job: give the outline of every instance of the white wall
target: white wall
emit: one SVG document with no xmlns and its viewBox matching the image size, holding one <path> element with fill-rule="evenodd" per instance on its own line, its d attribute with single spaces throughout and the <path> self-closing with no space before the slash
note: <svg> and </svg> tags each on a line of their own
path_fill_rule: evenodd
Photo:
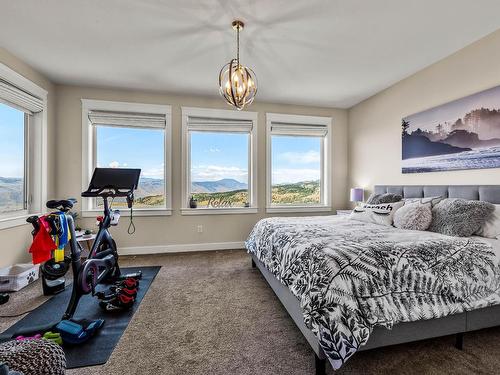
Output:
<svg viewBox="0 0 500 375">
<path fill-rule="evenodd" d="M 497 31 L 400 82 L 357 105 L 349 110 L 349 186 L 361 186 L 371 189 L 374 184 L 500 184 L 500 169 L 456 171 L 415 174 L 401 174 L 401 118 L 495 86 L 500 85 L 500 31 Z"/>
</svg>

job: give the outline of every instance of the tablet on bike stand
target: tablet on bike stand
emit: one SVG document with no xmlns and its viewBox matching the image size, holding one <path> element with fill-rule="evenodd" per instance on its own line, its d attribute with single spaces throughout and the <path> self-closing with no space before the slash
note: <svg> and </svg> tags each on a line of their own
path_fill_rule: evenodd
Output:
<svg viewBox="0 0 500 375">
<path fill-rule="evenodd" d="M 104 195 L 106 190 L 112 190 L 116 196 L 126 196 L 127 193 L 132 193 L 138 186 L 141 169 L 123 168 L 95 168 L 88 188 L 82 195 L 84 197 L 94 197 Z"/>
</svg>

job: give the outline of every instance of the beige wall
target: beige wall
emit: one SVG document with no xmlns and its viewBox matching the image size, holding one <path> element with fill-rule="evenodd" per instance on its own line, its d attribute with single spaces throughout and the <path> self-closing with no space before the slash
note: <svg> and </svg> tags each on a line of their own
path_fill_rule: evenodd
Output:
<svg viewBox="0 0 500 375">
<path fill-rule="evenodd" d="M 49 91 L 48 129 L 49 133 L 49 197 L 79 196 L 81 187 L 81 98 L 172 105 L 173 139 L 173 215 L 169 217 L 136 217 L 137 233 L 132 236 L 126 235 L 127 217 L 113 230 L 120 247 L 149 246 L 160 246 L 182 244 L 236 242 L 243 241 L 256 221 L 265 216 L 265 112 L 326 116 L 333 117 L 334 135 L 333 204 L 335 208 L 346 208 L 348 187 L 357 185 L 370 189 L 374 184 L 465 184 L 469 183 L 500 184 L 500 170 L 477 170 L 440 173 L 402 175 L 400 169 L 401 150 L 400 123 L 402 117 L 500 84 L 500 35 L 499 31 L 398 83 L 347 111 L 343 110 L 262 103 L 254 103 L 249 110 L 258 112 L 259 137 L 258 142 L 258 192 L 259 214 L 237 215 L 183 216 L 179 213 L 181 194 L 181 105 L 188 106 L 228 109 L 221 99 L 143 92 L 68 86 L 54 86 L 44 77 L 4 50 L 0 48 L 0 61 Z M 30 241 L 29 226 L 24 226 L 0 231 L 0 240 L 2 244 L 0 266 L 27 259 L 26 248 Z M 204 232 L 200 234 L 195 230 L 198 224 L 204 225 Z M 82 225 L 91 226 L 93 220 L 87 218 Z"/>
<path fill-rule="evenodd" d="M 55 144 L 53 140 L 55 135 L 55 123 L 54 119 L 55 113 L 55 91 L 54 86 L 50 81 L 4 49 L 0 47 L 0 62 L 27 78 L 48 91 L 48 151 L 48 194 L 49 198 L 53 196 L 55 185 Z M 29 261 L 30 259 L 27 249 L 31 241 L 30 226 L 26 224 L 18 227 L 0 230 L 0 267 L 19 262 Z"/>
<path fill-rule="evenodd" d="M 374 184 L 500 184 L 500 169 L 440 172 L 402 175 L 401 170 L 401 119 L 406 116 L 495 86 L 500 84 L 500 30 L 494 33 L 383 91 L 355 106 L 349 110 L 349 177 L 350 185 L 362 186 L 371 189 Z"/>
<path fill-rule="evenodd" d="M 169 217 L 139 217 L 135 219 L 137 230 L 135 235 L 131 236 L 126 233 L 129 218 L 123 217 L 118 227 L 113 229 L 115 237 L 120 247 L 151 246 L 160 246 L 182 244 L 233 242 L 245 240 L 253 225 L 261 218 L 265 216 L 265 151 L 265 112 L 325 116 L 331 116 L 333 120 L 334 157 L 333 186 L 333 204 L 335 208 L 344 208 L 347 204 L 347 111 L 332 109 L 258 103 L 254 103 L 248 110 L 258 112 L 258 200 L 259 214 L 182 216 L 179 211 L 181 203 L 181 106 L 229 109 L 221 98 L 204 98 L 132 91 L 66 86 L 57 86 L 57 110 L 56 120 L 58 125 L 57 140 L 58 155 L 56 163 L 57 175 L 56 189 L 58 197 L 79 196 L 81 191 L 82 150 L 81 129 L 81 98 L 91 99 L 172 105 L 173 149 L 173 214 Z M 84 226 L 92 226 L 94 220 L 86 219 L 82 221 Z M 199 224 L 204 225 L 204 232 L 200 234 L 196 231 Z"/>
</svg>

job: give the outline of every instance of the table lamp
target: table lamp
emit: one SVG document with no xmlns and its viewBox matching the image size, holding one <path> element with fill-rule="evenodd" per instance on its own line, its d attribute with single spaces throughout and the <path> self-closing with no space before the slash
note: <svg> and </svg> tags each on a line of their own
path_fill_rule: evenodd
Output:
<svg viewBox="0 0 500 375">
<path fill-rule="evenodd" d="M 351 188 L 350 193 L 350 201 L 356 203 L 356 205 L 364 200 L 364 192 L 363 188 Z"/>
</svg>

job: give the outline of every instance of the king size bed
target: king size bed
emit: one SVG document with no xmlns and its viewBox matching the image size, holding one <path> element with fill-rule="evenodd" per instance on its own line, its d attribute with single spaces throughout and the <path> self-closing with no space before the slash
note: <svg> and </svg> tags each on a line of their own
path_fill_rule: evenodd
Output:
<svg viewBox="0 0 500 375">
<path fill-rule="evenodd" d="M 339 368 L 358 351 L 447 335 L 456 334 L 456 347 L 462 350 L 463 334 L 470 331 L 500 325 L 500 240 L 480 237 L 454 237 L 432 232 L 401 229 L 388 225 L 382 225 L 353 220 L 347 216 L 322 216 L 312 217 L 263 219 L 256 224 L 246 243 L 247 249 L 252 258 L 252 265 L 258 268 L 315 352 L 317 375 L 325 374 L 326 359 L 330 361 L 334 370 Z M 374 192 L 400 194 L 404 199 L 431 197 L 456 198 L 500 204 L 500 186 L 375 186 Z"/>
</svg>

